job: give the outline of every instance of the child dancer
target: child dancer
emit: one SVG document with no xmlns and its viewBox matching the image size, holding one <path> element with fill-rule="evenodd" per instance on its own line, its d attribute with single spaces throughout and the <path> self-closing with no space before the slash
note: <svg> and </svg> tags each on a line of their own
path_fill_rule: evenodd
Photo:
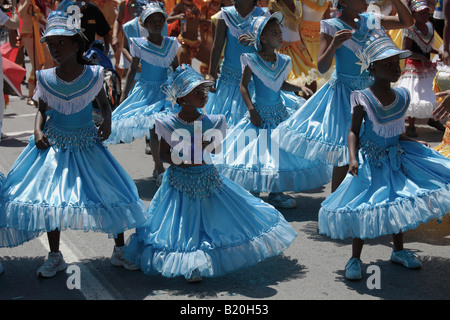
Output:
<svg viewBox="0 0 450 320">
<path fill-rule="evenodd" d="M 267 8 L 259 7 L 256 6 L 256 0 L 236 0 L 233 6 L 223 7 L 219 14 L 215 35 L 211 51 L 209 74 L 205 78 L 214 81 L 217 76 L 217 70 L 224 46 L 224 57 L 221 67 L 219 76 L 216 82 L 216 89 L 215 93 L 211 93 L 205 108 L 207 114 L 224 114 L 227 122 L 228 126 L 234 126 L 243 118 L 247 110 L 239 89 L 239 85 L 242 74 L 240 62 L 241 53 L 252 52 L 256 51 L 254 47 L 241 45 L 238 40 L 240 36 L 246 33 L 249 29 L 253 18 L 264 15 L 269 15 Z M 253 91 L 252 82 L 249 89 Z"/>
<path fill-rule="evenodd" d="M 430 53 L 440 54 L 433 48 L 434 40 L 434 30 L 433 25 L 429 20 L 429 10 L 428 1 L 424 0 L 411 0 L 407 3 L 415 21 L 414 25 L 403 30 L 403 49 L 411 50 L 412 54 L 405 62 L 405 68 L 401 77 L 396 86 L 407 88 L 411 94 L 411 103 L 407 112 L 408 120 L 407 135 L 411 137 L 417 137 L 415 122 L 415 118 L 420 118 L 429 119 L 428 124 L 439 130 L 444 131 L 444 126 L 439 122 L 431 119 L 432 113 L 436 106 L 436 97 L 433 91 L 433 82 L 436 72 L 436 65 L 430 61 Z"/>
<path fill-rule="evenodd" d="M 37 73 L 38 82 L 34 96 L 39 103 L 39 110 L 36 116 L 34 135 L 11 169 L 2 188 L 2 212 L 0 216 L 0 225 L 29 232 L 47 232 L 50 248 L 48 259 L 38 270 L 38 277 L 51 277 L 66 268 L 59 246 L 60 231 L 68 228 L 86 230 L 103 231 L 114 237 L 115 246 L 111 260 L 112 264 L 131 269 L 136 268 L 124 260 L 122 254 L 124 242 L 123 234 L 124 230 L 137 227 L 147 221 L 148 217 L 143 203 L 139 198 L 136 186 L 131 178 L 101 143 L 110 134 L 110 118 L 111 110 L 102 87 L 103 83 L 103 67 L 86 65 L 83 59 L 84 45 L 81 31 L 75 28 L 68 28 L 71 17 L 67 14 L 67 9 L 74 2 L 64 1 L 49 15 L 46 32 L 41 40 L 46 42 L 53 58 L 59 66 L 55 68 L 42 70 Z M 96 97 L 101 107 L 104 121 L 97 130 L 92 120 L 92 101 Z"/>
<path fill-rule="evenodd" d="M 367 7 L 365 0 L 339 0 L 337 6 L 339 10 L 339 17 L 321 21 L 321 42 L 318 66 L 320 72 L 324 73 L 331 67 L 334 56 L 336 63 L 336 70 L 327 83 L 319 90 L 298 110 L 289 118 L 279 126 L 277 131 L 280 147 L 289 152 L 312 161 L 322 161 L 333 166 L 332 191 L 334 191 L 346 174 L 349 161 L 347 146 L 347 137 L 351 123 L 350 94 L 353 90 L 367 88 L 371 82 L 368 73 L 362 65 L 358 56 L 362 45 L 372 37 L 386 36 L 384 28 L 388 29 L 409 27 L 413 22 L 409 10 L 402 4 L 401 0 L 392 0 L 399 16 L 389 16 L 385 17 L 375 13 L 364 13 Z"/>
<path fill-rule="evenodd" d="M 151 218 L 146 226 L 138 229 L 127 241 L 126 258 L 140 266 L 144 273 L 159 273 L 166 277 L 182 276 L 193 281 L 206 277 L 219 276 L 237 269 L 253 265 L 266 258 L 280 254 L 296 238 L 296 233 L 278 211 L 258 198 L 254 197 L 240 186 L 220 175 L 214 165 L 207 164 L 210 152 L 219 151 L 222 137 L 225 133 L 226 125 L 223 115 L 202 115 L 198 110 L 205 105 L 207 98 L 207 87 L 213 85 L 212 81 L 207 81 L 190 66 L 182 65 L 168 80 L 165 91 L 181 105 L 181 112 L 156 121 L 156 132 L 161 139 L 160 150 L 162 159 L 171 164 L 164 174 L 163 180 L 148 209 Z M 171 152 L 170 149 L 177 150 L 181 146 L 184 158 L 178 159 L 178 152 Z M 177 137 L 184 137 L 181 144 Z"/>
<path fill-rule="evenodd" d="M 282 12 L 277 12 L 269 17 L 258 17 L 254 19 L 249 37 L 253 37 L 253 43 L 259 50 L 255 53 L 245 53 L 241 57 L 243 72 L 240 89 L 249 114 L 227 133 L 224 143 L 224 156 L 214 156 L 214 162 L 217 166 L 220 173 L 253 193 L 269 192 L 268 202 L 277 207 L 284 208 L 293 208 L 297 205 L 294 199 L 281 192 L 288 191 L 298 191 L 315 188 L 329 182 L 331 178 L 331 167 L 319 162 L 314 163 L 280 150 L 276 140 L 270 140 L 271 132 L 277 130 L 277 125 L 289 116 L 287 109 L 290 103 L 291 109 L 296 109 L 306 100 L 297 96 L 295 100 L 283 98 L 280 90 L 301 91 L 300 87 L 290 84 L 285 81 L 291 69 L 291 60 L 289 56 L 276 53 L 275 50 L 281 47 L 282 43 L 280 24 L 283 19 Z M 254 96 L 250 95 L 248 85 L 251 77 L 253 78 L 255 89 Z M 246 145 L 246 139 L 250 138 L 250 142 Z M 291 106 L 294 102 L 298 106 Z"/>
<path fill-rule="evenodd" d="M 116 144 L 121 142 L 128 143 L 138 138 L 148 135 L 150 129 L 150 146 L 155 164 L 154 176 L 157 177 L 164 172 L 163 164 L 159 158 L 158 149 L 158 140 L 153 129 L 155 117 L 158 113 L 166 109 L 171 109 L 170 103 L 166 101 L 165 96 L 159 88 L 167 78 L 168 67 L 176 68 L 178 62 L 176 55 L 180 45 L 176 38 L 163 36 L 162 32 L 167 16 L 161 2 L 150 2 L 141 13 L 141 20 L 148 32 L 149 37 L 130 38 L 130 52 L 133 57 L 131 66 L 127 75 L 125 89 L 122 95 L 121 103 L 114 111 L 112 115 L 112 132 L 107 144 Z M 141 63 L 141 75 L 129 95 L 139 63 Z"/>
<path fill-rule="evenodd" d="M 337 190 L 324 201 L 319 212 L 319 232 L 334 238 L 353 238 L 352 255 L 346 266 L 345 277 L 349 279 L 362 279 L 362 263 L 360 259 L 364 239 L 370 239 L 393 233 L 393 249 L 390 261 L 404 265 L 408 268 L 419 268 L 422 264 L 414 254 L 403 247 L 403 232 L 415 228 L 420 224 L 445 215 L 450 208 L 450 161 L 437 152 L 402 134 L 405 130 L 405 114 L 410 101 L 410 96 L 407 89 L 399 87 L 391 89 L 391 84 L 398 80 L 401 74 L 400 59 L 411 55 L 409 51 L 398 50 L 390 39 L 383 37 L 371 42 L 365 51 L 370 71 L 375 81 L 370 88 L 353 92 L 351 96 L 353 110 L 351 130 L 348 137 L 350 160 L 349 173 Z M 360 130 L 364 120 L 364 129 L 361 135 Z"/>
</svg>

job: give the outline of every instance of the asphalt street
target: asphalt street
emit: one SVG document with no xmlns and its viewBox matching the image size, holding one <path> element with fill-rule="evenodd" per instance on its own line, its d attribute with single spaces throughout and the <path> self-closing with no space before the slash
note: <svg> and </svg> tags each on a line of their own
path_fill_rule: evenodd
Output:
<svg viewBox="0 0 450 320">
<path fill-rule="evenodd" d="M 389 261 L 392 245 L 391 237 L 387 236 L 366 242 L 362 256 L 365 270 L 369 271 L 362 281 L 353 282 L 344 279 L 344 267 L 351 254 L 351 240 L 336 241 L 318 234 L 317 214 L 321 203 L 330 193 L 330 184 L 314 190 L 293 194 L 298 204 L 297 209 L 281 210 L 285 218 L 298 231 L 298 237 L 290 247 L 281 255 L 262 262 L 255 266 L 216 278 L 207 278 L 198 284 L 189 284 L 182 278 L 169 279 L 158 276 L 147 276 L 138 271 L 130 271 L 112 266 L 109 261 L 113 248 L 113 240 L 101 233 L 65 230 L 61 238 L 61 249 L 66 261 L 71 267 L 71 272 L 61 272 L 51 279 L 38 279 L 36 271 L 46 258 L 48 247 L 46 235 L 16 248 L 0 248 L 0 258 L 5 270 L 0 277 L 0 300 L 9 300 L 188 300 L 192 301 L 245 300 L 253 303 L 274 300 L 393 300 L 402 299 L 409 300 L 448 299 L 450 295 L 450 218 L 444 218 L 441 223 L 433 221 L 405 233 L 405 247 L 414 251 L 420 256 L 423 266 L 420 270 L 408 270 Z M 6 174 L 25 146 L 33 130 L 36 108 L 26 105 L 26 101 L 13 96 L 5 112 L 4 131 L 9 137 L 0 142 L 0 171 Z M 153 162 L 150 156 L 144 153 L 145 143 L 143 139 L 129 143 L 107 147 L 135 181 L 142 199 L 148 205 L 157 189 L 155 182 L 152 178 Z M 419 138 L 429 142 L 433 147 L 442 140 L 442 133 L 423 124 L 418 126 Z M 71 288 L 70 282 L 74 275 L 81 275 L 77 280 L 80 288 Z M 23 87 L 24 95 L 28 91 Z M 133 231 L 127 231 L 126 237 Z"/>
</svg>

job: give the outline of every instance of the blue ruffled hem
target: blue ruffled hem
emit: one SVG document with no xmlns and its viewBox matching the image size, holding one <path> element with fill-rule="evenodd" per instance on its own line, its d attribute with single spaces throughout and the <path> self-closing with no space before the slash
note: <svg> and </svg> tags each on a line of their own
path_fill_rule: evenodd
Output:
<svg viewBox="0 0 450 320">
<path fill-rule="evenodd" d="M 40 236 L 42 232 L 29 232 L 22 230 L 16 230 L 16 229 L 0 227 L 0 247 L 15 247 L 20 245 L 26 242 L 34 239 Z"/>
<path fill-rule="evenodd" d="M 146 116 L 142 115 L 134 116 L 130 118 L 126 118 L 114 120 L 112 124 L 112 128 L 110 137 L 102 143 L 107 144 L 129 143 L 136 139 L 142 138 L 145 136 L 149 137 L 149 131 L 153 128 L 155 124 L 155 120 L 158 116 L 158 114 L 155 114 Z"/>
<path fill-rule="evenodd" d="M 319 212 L 319 233 L 329 236 L 334 239 L 356 238 L 365 239 L 370 239 L 390 234 L 396 234 L 417 228 L 420 224 L 425 223 L 433 219 L 438 219 L 444 216 L 450 208 L 450 185 L 412 197 L 405 198 L 386 203 L 380 204 L 373 207 L 362 208 L 357 210 L 332 210 L 322 207 Z"/>
<path fill-rule="evenodd" d="M 349 163 L 348 145 L 338 145 L 323 141 L 316 140 L 310 137 L 306 137 L 289 129 L 282 123 L 276 128 L 279 129 L 272 134 L 272 139 L 278 139 L 280 147 L 287 152 L 292 154 L 314 162 L 318 161 L 327 164 L 337 167 L 348 165 Z"/>
<path fill-rule="evenodd" d="M 186 278 L 190 278 L 193 271 L 197 269 L 202 277 L 211 277 L 220 276 L 236 270 L 254 265 L 265 259 L 278 255 L 290 245 L 298 235 L 284 219 L 279 218 L 278 223 L 265 233 L 241 243 L 236 244 L 225 247 L 211 247 L 187 252 L 179 251 L 171 251 L 164 248 L 157 248 L 140 240 L 137 234 L 131 235 L 127 242 L 127 248 L 125 252 L 125 258 L 139 266 L 144 273 L 149 274 L 161 274 L 165 277 L 172 277 L 183 276 Z"/>
<path fill-rule="evenodd" d="M 61 231 L 68 229 L 89 231 L 90 230 L 108 233 L 110 237 L 114 237 L 126 230 L 139 227 L 146 223 L 149 219 L 149 215 L 146 210 L 144 203 L 140 200 L 133 203 L 125 204 L 118 204 L 105 206 L 101 204 L 90 206 L 75 206 L 71 205 L 54 207 L 49 205 L 27 203 L 5 202 L 3 199 L 2 204 L 3 210 L 0 220 L 0 226 L 3 226 L 32 234 L 52 231 L 57 229 Z"/>
<path fill-rule="evenodd" d="M 331 181 L 332 171 L 331 167 L 324 165 L 297 170 L 287 170 L 271 171 L 262 169 L 258 171 L 243 168 L 233 167 L 222 164 L 215 165 L 221 174 L 241 186 L 245 189 L 254 192 L 272 192 L 276 193 L 280 192 L 289 191 L 297 192 L 314 189 L 330 182 Z"/>
</svg>

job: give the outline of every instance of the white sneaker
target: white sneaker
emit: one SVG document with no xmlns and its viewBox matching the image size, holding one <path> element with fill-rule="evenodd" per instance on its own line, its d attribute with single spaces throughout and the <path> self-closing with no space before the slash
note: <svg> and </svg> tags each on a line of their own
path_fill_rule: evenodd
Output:
<svg viewBox="0 0 450 320">
<path fill-rule="evenodd" d="M 413 269 L 417 269 L 421 267 L 422 265 L 420 261 L 418 260 L 418 256 L 414 253 L 408 250 L 401 250 L 396 252 L 392 250 L 391 258 L 390 260 L 395 263 L 401 264 L 407 268 Z"/>
<path fill-rule="evenodd" d="M 114 266 L 123 267 L 128 270 L 133 271 L 139 270 L 141 268 L 136 265 L 130 262 L 124 258 L 123 251 L 124 246 L 120 247 L 118 247 L 114 246 L 114 248 L 113 253 L 111 257 L 111 262 Z"/>
<path fill-rule="evenodd" d="M 358 280 L 362 279 L 362 261 L 358 258 L 351 258 L 347 263 L 345 267 L 345 278 L 351 280 Z"/>
<path fill-rule="evenodd" d="M 37 272 L 37 276 L 41 278 L 49 278 L 55 276 L 57 272 L 63 271 L 67 268 L 67 264 L 65 262 L 61 253 L 62 252 L 49 252 L 47 261 L 39 268 Z"/>
</svg>

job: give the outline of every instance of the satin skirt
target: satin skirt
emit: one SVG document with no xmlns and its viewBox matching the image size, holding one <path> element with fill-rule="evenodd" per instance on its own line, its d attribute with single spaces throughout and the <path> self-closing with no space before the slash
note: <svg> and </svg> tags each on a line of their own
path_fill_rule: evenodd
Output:
<svg viewBox="0 0 450 320">
<path fill-rule="evenodd" d="M 389 234 L 395 234 L 416 228 L 421 224 L 444 216 L 450 208 L 450 160 L 435 151 L 416 142 L 399 141 L 405 153 L 400 158 L 401 165 L 398 169 L 387 157 L 380 159 L 379 165 L 371 164 L 368 158 L 360 152 L 358 177 L 348 174 L 338 189 L 323 202 L 319 214 L 319 233 L 330 236 L 335 239 L 356 238 L 364 239 L 377 237 Z"/>
<path fill-rule="evenodd" d="M 290 153 L 314 162 L 319 161 L 334 166 L 343 166 L 349 164 L 349 159 L 347 143 L 347 138 L 351 123 L 351 116 L 350 95 L 352 91 L 366 88 L 370 83 L 369 78 L 334 74 L 327 83 L 310 98 L 306 102 L 302 107 L 298 109 L 295 113 L 279 125 L 277 130 L 274 133 L 273 139 L 278 140 L 281 148 Z"/>
<path fill-rule="evenodd" d="M 194 270 L 198 271 L 202 277 L 220 276 L 238 269 L 251 266 L 265 259 L 279 254 L 290 245 L 298 234 L 275 208 L 252 195 L 241 187 L 221 175 L 220 187 L 214 189 L 205 197 L 195 197 L 187 187 L 183 190 L 171 184 L 172 166 L 164 174 L 161 186 L 158 190 L 148 208 L 150 219 L 146 226 L 138 229 L 127 241 L 125 257 L 140 267 L 145 274 L 161 274 L 165 277 L 183 276 L 189 278 Z M 204 169 L 211 170 L 207 166 L 182 168 L 184 174 L 196 177 L 195 181 L 201 181 Z"/>
<path fill-rule="evenodd" d="M 262 127 L 257 127 L 252 124 L 247 113 L 245 118 L 229 131 L 223 142 L 223 152 L 213 156 L 213 162 L 217 167 L 220 173 L 241 186 L 245 189 L 254 192 L 270 192 L 277 193 L 287 191 L 298 192 L 313 189 L 328 183 L 331 179 L 332 167 L 321 162 L 313 162 L 289 153 L 279 147 L 278 141 L 271 139 L 274 131 L 278 130 L 276 125 L 291 113 L 283 106 L 288 105 L 291 110 L 299 108 L 304 103 L 304 99 L 289 100 L 282 97 L 280 106 L 265 107 L 254 102 L 255 107 L 262 119 Z M 281 112 L 284 108 L 285 113 Z"/>
<path fill-rule="evenodd" d="M 11 228 L 32 233 L 38 233 L 69 229 L 101 231 L 107 233 L 112 237 L 129 229 L 137 227 L 146 222 L 148 218 L 144 203 L 140 200 L 136 186 L 131 178 L 110 153 L 101 143 L 95 143 L 89 147 L 76 149 L 52 146 L 44 150 L 39 150 L 34 143 L 34 135 L 29 140 L 29 144 L 20 155 L 11 169 L 2 187 L 1 203 L 3 207 L 0 217 L 0 226 Z"/>
<path fill-rule="evenodd" d="M 219 76 L 216 82 L 216 93 L 209 92 L 206 107 L 205 105 L 206 114 L 224 114 L 228 128 L 230 128 L 237 124 L 244 116 L 248 109 L 247 108 L 243 100 L 240 90 L 240 83 L 242 75 L 242 70 L 231 67 L 224 61 L 221 68 Z M 249 86 L 249 90 L 251 94 L 254 92 L 254 85 L 253 81 L 250 81 Z"/>
<path fill-rule="evenodd" d="M 4 227 L 0 227 L 0 247 L 14 247 L 24 243 L 37 237 L 40 233 L 30 233 L 23 230 L 18 230 Z M 0 171 L 0 190 L 1 190 L 4 180 L 7 178 Z M 2 208 L 1 203 L 0 204 L 0 213 Z"/>
<path fill-rule="evenodd" d="M 141 138 L 145 136 L 149 136 L 149 130 L 153 128 L 157 117 L 161 115 L 160 113 L 166 111 L 172 111 L 173 106 L 170 101 L 166 100 L 166 96 L 161 91 L 161 82 L 140 80 L 136 82 L 129 96 L 113 111 L 111 119 L 111 134 L 105 144 L 129 143 L 135 139 Z"/>
</svg>

